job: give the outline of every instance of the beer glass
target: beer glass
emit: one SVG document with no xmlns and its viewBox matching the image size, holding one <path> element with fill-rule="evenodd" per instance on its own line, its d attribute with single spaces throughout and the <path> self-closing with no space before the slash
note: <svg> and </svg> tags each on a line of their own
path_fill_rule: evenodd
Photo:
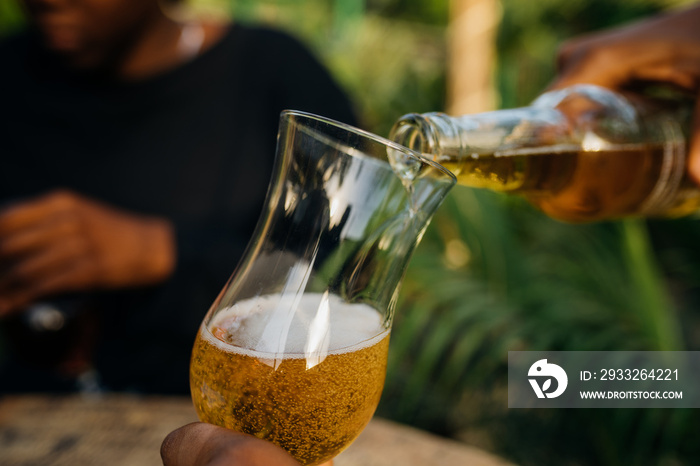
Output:
<svg viewBox="0 0 700 466">
<path fill-rule="evenodd" d="M 397 144 L 367 132 L 325 118 L 296 111 L 284 111 L 281 116 L 275 166 L 263 213 L 243 259 L 203 320 L 193 350 L 190 375 L 192 397 L 200 420 L 264 438 L 281 446 L 303 464 L 312 465 L 326 462 L 348 446 L 370 420 L 378 403 L 384 383 L 390 329 L 400 283 L 409 259 L 432 215 L 456 180 L 448 170 Z"/>
</svg>

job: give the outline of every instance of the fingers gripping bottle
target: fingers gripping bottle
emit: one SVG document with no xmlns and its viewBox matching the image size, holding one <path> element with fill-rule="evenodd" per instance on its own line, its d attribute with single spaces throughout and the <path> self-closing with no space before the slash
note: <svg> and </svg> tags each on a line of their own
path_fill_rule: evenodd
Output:
<svg viewBox="0 0 700 466">
<path fill-rule="evenodd" d="M 551 217 L 570 222 L 588 222 L 632 216 L 677 217 L 692 213 L 700 207 L 700 191 L 686 173 L 687 136 L 684 132 L 690 115 L 687 107 L 631 98 L 594 85 L 577 85 L 543 94 L 527 107 L 454 117 L 442 113 L 408 114 L 398 119 L 391 132 L 391 139 L 427 155 L 453 172 L 461 185 L 521 195 Z"/>
</svg>

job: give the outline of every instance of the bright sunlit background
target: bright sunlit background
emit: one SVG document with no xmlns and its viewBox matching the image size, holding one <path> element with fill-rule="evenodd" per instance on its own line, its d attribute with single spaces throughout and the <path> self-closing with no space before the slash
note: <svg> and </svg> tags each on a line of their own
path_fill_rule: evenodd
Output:
<svg viewBox="0 0 700 466">
<path fill-rule="evenodd" d="M 440 210 L 415 255 L 406 279 L 392 337 L 388 378 L 378 414 L 492 451 L 520 465 L 694 465 L 700 457 L 700 425 L 697 410 L 507 410 L 507 351 L 513 350 L 700 350 L 700 223 L 694 219 L 667 221 L 629 221 L 573 226 L 550 220 L 520 200 L 458 186 Z M 553 77 L 556 48 L 564 39 L 686 4 L 679 0 L 321 0 L 188 0 L 200 14 L 225 15 L 236 21 L 255 21 L 275 25 L 301 38 L 322 60 L 350 94 L 366 128 L 385 136 L 394 121 L 404 113 L 443 110 L 460 114 L 528 104 Z M 22 27 L 21 14 L 13 0 L 0 0 L 0 36 Z"/>
</svg>

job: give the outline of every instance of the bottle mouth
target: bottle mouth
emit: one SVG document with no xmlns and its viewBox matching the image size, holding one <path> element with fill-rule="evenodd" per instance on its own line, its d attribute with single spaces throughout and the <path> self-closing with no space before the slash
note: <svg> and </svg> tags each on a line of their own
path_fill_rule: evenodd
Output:
<svg viewBox="0 0 700 466">
<path fill-rule="evenodd" d="M 423 115 L 415 113 L 411 113 L 403 116 L 396 122 L 390 132 L 389 138 L 393 141 L 405 147 L 421 154 L 433 156 L 438 153 L 438 139 L 435 133 L 435 129 L 428 119 Z"/>
</svg>

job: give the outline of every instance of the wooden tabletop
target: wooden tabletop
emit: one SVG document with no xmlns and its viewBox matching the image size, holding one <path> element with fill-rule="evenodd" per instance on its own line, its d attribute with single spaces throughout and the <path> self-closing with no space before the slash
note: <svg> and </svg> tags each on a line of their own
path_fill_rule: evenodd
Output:
<svg viewBox="0 0 700 466">
<path fill-rule="evenodd" d="M 197 420 L 189 398 L 167 397 L 148 397 L 110 394 L 95 396 L 12 396 L 0 398 L 0 465 L 5 466 L 162 466 L 159 454 L 160 445 L 164 437 L 175 428 Z M 396 465 L 489 466 L 508 466 L 507 462 L 476 448 L 438 437 L 416 429 L 375 418 L 356 441 L 335 459 L 334 466 L 392 466 Z"/>
</svg>

